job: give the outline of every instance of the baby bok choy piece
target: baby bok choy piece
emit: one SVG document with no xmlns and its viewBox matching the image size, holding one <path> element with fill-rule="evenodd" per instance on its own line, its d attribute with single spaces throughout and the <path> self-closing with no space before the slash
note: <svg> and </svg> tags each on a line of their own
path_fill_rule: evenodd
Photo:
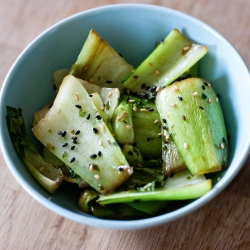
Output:
<svg viewBox="0 0 250 250">
<path fill-rule="evenodd" d="M 100 193 L 107 194 L 114 190 L 130 177 L 133 172 L 121 150 L 121 149 L 106 125 L 88 93 L 79 81 L 73 75 L 68 75 L 63 81 L 53 105 L 45 116 L 32 130 L 34 135 L 58 157 L 62 161 L 91 186 Z"/>
<path fill-rule="evenodd" d="M 134 69 L 132 65 L 128 64 L 109 44 L 100 37 L 95 30 L 92 29 L 89 34 L 79 55 L 76 62 L 72 67 L 70 73 L 74 76 L 85 80 L 103 87 L 113 87 L 117 88 L 122 89 L 122 82 L 127 76 L 131 74 L 132 70 Z"/>
<path fill-rule="evenodd" d="M 39 153 L 29 138 L 26 132 L 25 124 L 23 119 L 22 110 L 7 106 L 7 119 L 8 127 L 11 139 L 14 146 L 16 150 L 24 162 L 28 169 L 32 175 L 48 192 L 53 193 L 55 192 L 62 182 L 63 178 L 62 170 L 56 168 L 51 164 L 45 161 Z"/>
<path fill-rule="evenodd" d="M 127 102 L 125 101 L 127 100 L 122 100 L 117 107 L 114 112 L 111 122 L 115 137 L 118 143 L 123 144 L 133 144 L 134 142 L 134 131 L 132 117 L 132 104 Z"/>
<path fill-rule="evenodd" d="M 218 98 L 210 83 L 201 78 L 191 78 L 173 83 L 173 84 L 164 88 L 157 95 L 156 100 L 156 105 L 162 119 L 166 119 L 166 127 L 169 134 L 173 140 L 183 161 L 184 161 L 191 174 L 195 175 L 204 174 L 219 171 L 227 167 L 228 161 L 228 145 L 227 134 L 222 111 Z"/>
<path fill-rule="evenodd" d="M 138 95 L 147 95 L 148 98 L 150 98 L 158 87 L 163 87 L 168 85 L 190 69 L 195 64 L 207 53 L 208 49 L 206 46 L 200 45 L 195 43 L 191 41 L 180 33 L 177 29 L 173 29 L 170 33 L 138 67 L 134 71 L 123 83 L 123 87 Z"/>
<path fill-rule="evenodd" d="M 127 204 L 112 204 L 104 206 L 101 205 L 96 202 L 96 200 L 99 196 L 98 192 L 90 188 L 84 190 L 80 196 L 78 202 L 78 206 L 83 212 L 88 213 L 100 218 L 121 219 L 145 218 L 149 215 L 143 211 L 140 210 L 132 207 Z"/>
<path fill-rule="evenodd" d="M 99 204 L 96 200 L 99 196 L 98 192 L 92 189 L 88 188 L 88 189 L 84 190 L 80 196 L 78 201 L 78 205 L 79 209 L 86 213 L 91 214 L 95 216 L 100 218 L 123 219 L 131 219 L 146 218 L 151 216 L 155 214 L 161 210 L 167 205 L 169 201 L 165 201 L 143 202 L 134 202 L 114 204 L 110 204 L 103 206 Z"/>
<path fill-rule="evenodd" d="M 160 158 L 161 156 L 162 143 L 161 142 L 161 127 L 160 116 L 158 111 L 153 100 L 147 100 L 140 98 L 129 98 L 137 101 L 133 105 L 133 109 L 132 118 L 135 137 L 134 139 L 134 143 L 144 159 L 153 159 Z"/>
<path fill-rule="evenodd" d="M 196 176 L 192 176 L 189 171 L 186 169 L 177 173 L 172 177 L 167 179 L 163 188 L 153 188 L 151 191 L 148 184 L 143 188 L 138 190 L 134 190 L 122 192 L 115 192 L 106 196 L 102 195 L 101 194 L 97 200 L 101 205 L 117 203 L 143 202 L 148 201 L 163 201 L 186 200 L 198 198 L 210 191 L 212 187 L 212 183 L 211 179 L 206 179 L 204 175 Z"/>
</svg>

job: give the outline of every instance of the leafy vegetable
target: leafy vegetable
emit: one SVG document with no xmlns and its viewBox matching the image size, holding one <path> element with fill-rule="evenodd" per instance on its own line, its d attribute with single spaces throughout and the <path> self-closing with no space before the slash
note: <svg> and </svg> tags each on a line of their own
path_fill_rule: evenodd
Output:
<svg viewBox="0 0 250 250">
<path fill-rule="evenodd" d="M 156 104 L 162 119 L 167 120 L 167 132 L 173 139 L 180 155 L 188 168 L 193 175 L 196 175 L 219 171 L 226 167 L 228 162 L 228 143 L 226 129 L 222 112 L 218 98 L 210 83 L 201 78 L 189 78 L 166 87 L 157 94 L 156 100 Z"/>
<path fill-rule="evenodd" d="M 22 110 L 7 106 L 7 117 L 8 127 L 11 139 L 16 150 L 24 162 L 30 172 L 33 176 L 45 189 L 51 193 L 54 193 L 55 191 L 60 185 L 62 183 L 63 177 L 62 171 L 53 167 L 54 166 L 45 161 L 42 157 L 38 152 L 29 138 L 26 132 L 25 124 L 22 115 Z"/>
<path fill-rule="evenodd" d="M 109 195 L 105 196 L 101 195 L 97 201 L 98 202 L 103 205 L 107 204 L 120 203 L 132 202 L 151 201 L 174 200 L 180 200 L 193 199 L 198 198 L 207 193 L 212 187 L 212 182 L 210 179 L 206 180 L 205 176 L 202 175 L 198 177 L 192 177 L 188 171 L 180 172 L 174 175 L 171 185 L 168 184 L 171 182 L 171 178 L 167 180 L 165 186 L 162 188 L 154 189 L 151 191 L 146 189 L 125 191 L 123 192 L 115 192 Z"/>
<path fill-rule="evenodd" d="M 155 91 L 157 87 L 162 87 L 166 86 L 170 84 L 180 76 L 192 67 L 200 59 L 207 53 L 208 49 L 206 46 L 199 45 L 194 43 L 181 34 L 177 29 L 174 29 L 139 66 L 134 71 L 123 83 L 123 87 L 138 95 L 142 95 L 141 94 L 149 96 L 153 90 Z"/>
<path fill-rule="evenodd" d="M 127 103 L 126 100 L 122 100 L 119 104 L 114 113 L 111 122 L 114 133 L 115 138 L 118 143 L 123 144 L 133 144 L 135 135 L 134 134 L 134 130 L 132 118 L 132 105 L 131 103 Z"/>
<path fill-rule="evenodd" d="M 131 176 L 133 170 L 128 164 L 126 159 L 122 153 L 121 149 L 115 140 L 102 118 L 88 93 L 78 80 L 73 75 L 68 75 L 63 81 L 52 107 L 42 120 L 32 129 L 34 135 L 58 157 L 62 161 L 91 186 L 100 193 L 107 194 L 113 191 Z"/>
<path fill-rule="evenodd" d="M 77 60 L 71 69 L 70 74 L 78 78 L 84 79 L 91 83 L 97 84 L 103 87 L 108 87 L 106 86 L 122 89 L 122 82 L 132 71 L 134 69 L 132 65 L 128 64 L 109 44 L 105 41 L 92 29 L 89 34 L 79 55 Z"/>
</svg>

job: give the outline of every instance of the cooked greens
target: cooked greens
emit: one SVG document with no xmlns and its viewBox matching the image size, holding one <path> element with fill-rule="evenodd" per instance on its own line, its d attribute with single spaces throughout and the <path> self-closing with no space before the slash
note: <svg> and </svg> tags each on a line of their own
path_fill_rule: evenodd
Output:
<svg viewBox="0 0 250 250">
<path fill-rule="evenodd" d="M 51 193 L 55 192 L 62 182 L 63 178 L 63 175 L 61 170 L 54 167 L 50 163 L 46 162 L 36 149 L 35 147 L 29 138 L 27 134 L 25 125 L 22 114 L 22 110 L 7 106 L 7 119 L 8 127 L 11 139 L 14 146 L 16 150 L 24 162 L 30 172 L 33 176 L 45 189 Z"/>
<path fill-rule="evenodd" d="M 7 106 L 9 130 L 14 146 L 32 174 L 45 189 L 53 193 L 63 180 L 77 184 L 82 191 L 78 201 L 78 207 L 84 212 L 101 218 L 124 219 L 146 218 L 158 214 L 171 204 L 179 200 L 183 201 L 197 199 L 212 189 L 212 182 L 205 174 L 224 169 L 228 163 L 229 147 L 223 115 L 217 96 L 210 83 L 198 76 L 198 62 L 207 52 L 207 46 L 196 44 L 175 29 L 162 41 L 156 47 L 136 69 L 122 58 L 114 49 L 93 30 L 91 30 L 75 63 L 67 69 L 60 69 L 54 72 L 55 99 L 53 104 L 46 104 L 43 109 L 35 112 L 32 131 L 35 137 L 45 146 L 41 157 L 27 136 L 21 111 Z"/>
</svg>

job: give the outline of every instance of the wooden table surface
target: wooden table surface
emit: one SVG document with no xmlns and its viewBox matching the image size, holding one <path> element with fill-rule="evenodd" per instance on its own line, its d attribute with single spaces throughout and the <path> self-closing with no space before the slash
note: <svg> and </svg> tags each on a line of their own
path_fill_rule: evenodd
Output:
<svg viewBox="0 0 250 250">
<path fill-rule="evenodd" d="M 240 172 L 233 181 L 219 196 L 197 211 L 177 221 L 155 228 L 133 231 L 121 231 L 102 229 L 85 226 L 61 217 L 42 206 L 23 190 L 11 174 L 0 151 L 0 249 L 112 249 L 117 250 L 134 249 L 138 250 L 157 249 L 250 249 L 250 156 Z M 7 73 L 14 61 L 23 49 L 38 35 L 53 24 L 73 14 L 92 8 L 108 4 L 133 3 L 133 1 L 105 0 L 86 1 L 79 0 L 1 0 L 0 15 L 0 82 L 1 86 Z M 210 25 L 228 39 L 239 52 L 250 68 L 250 0 L 202 0 L 198 1 L 186 0 L 138 0 L 137 3 L 143 3 L 159 5 L 179 10 L 194 16 Z"/>
</svg>

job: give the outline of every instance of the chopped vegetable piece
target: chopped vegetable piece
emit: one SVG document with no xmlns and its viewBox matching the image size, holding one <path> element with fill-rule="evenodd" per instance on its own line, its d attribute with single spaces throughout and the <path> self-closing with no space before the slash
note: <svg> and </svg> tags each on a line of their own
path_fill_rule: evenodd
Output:
<svg viewBox="0 0 250 250">
<path fill-rule="evenodd" d="M 89 189 L 84 190 L 80 196 L 78 202 L 78 206 L 83 212 L 90 213 L 91 211 L 89 206 L 89 202 L 98 198 L 99 197 L 99 193 L 95 190 L 89 188 Z"/>
<path fill-rule="evenodd" d="M 117 203 L 139 202 L 150 201 L 166 201 L 183 200 L 199 198 L 208 192 L 212 187 L 212 183 L 211 179 L 206 180 L 205 175 L 192 177 L 189 171 L 183 170 L 185 172 L 180 172 L 174 175 L 174 176 L 167 180 L 165 186 L 162 188 L 156 188 L 152 191 L 140 191 L 142 190 L 137 191 L 133 190 L 124 192 L 115 192 L 112 194 L 106 196 L 100 195 L 99 199 L 97 200 L 101 205 Z M 171 185 L 168 184 L 171 183 Z"/>
<path fill-rule="evenodd" d="M 161 158 L 162 142 L 161 125 L 160 116 L 155 104 L 152 100 L 148 102 L 147 101 L 146 105 L 135 103 L 137 110 L 132 113 L 134 132 L 135 139 L 134 140 L 136 147 L 140 152 L 143 158 L 152 159 Z M 154 121 L 158 121 L 157 123 Z"/>
<path fill-rule="evenodd" d="M 219 102 L 216 101 L 217 96 L 209 82 L 209 88 L 204 84 L 205 80 L 198 78 L 190 78 L 179 82 L 176 82 L 172 85 L 168 86 L 159 92 L 156 98 L 156 105 L 162 118 L 166 119 L 167 123 L 168 131 L 171 135 L 180 154 L 187 167 L 193 175 L 196 175 L 223 170 L 227 166 L 228 160 L 228 146 L 226 129 L 222 112 Z M 176 103 L 176 107 L 172 105 Z"/>
<path fill-rule="evenodd" d="M 51 109 L 46 115 L 32 130 L 35 136 L 46 146 L 60 159 L 78 175 L 84 179 L 87 183 L 100 193 L 107 194 L 113 191 L 131 176 L 133 170 L 128 164 L 126 159 L 117 143 L 114 139 L 107 126 L 103 120 L 95 119 L 98 112 L 89 95 L 85 89 L 75 77 L 68 75 L 64 80 L 61 86 Z M 81 132 L 77 135 L 72 135 L 71 131 L 79 131 Z M 90 172 L 90 165 L 94 165 L 94 170 Z M 62 147 L 63 143 L 68 143 L 68 147 Z M 118 167 L 123 167 L 124 171 L 120 172 Z M 70 150 L 72 146 L 76 146 L 74 150 Z M 77 92 L 78 99 L 74 98 Z M 47 132 L 50 127 L 50 133 Z M 101 156 L 98 155 L 101 151 Z"/>
<path fill-rule="evenodd" d="M 134 142 L 134 131 L 132 117 L 132 105 L 131 103 L 127 103 L 126 100 L 122 100 L 116 109 L 113 115 L 111 122 L 114 133 L 115 138 L 119 144 L 133 144 Z"/>
<path fill-rule="evenodd" d="M 152 86 L 157 87 L 163 87 L 171 83 L 189 69 L 200 59 L 207 53 L 208 49 L 206 46 L 199 45 L 194 43 L 181 34 L 177 29 L 174 29 L 138 67 L 134 71 L 123 83 L 123 87 L 138 95 L 144 94 L 148 98 L 150 94 Z"/>
<path fill-rule="evenodd" d="M 117 52 L 92 29 L 89 34 L 79 55 L 77 60 L 73 66 L 72 66 L 70 74 L 76 77 L 87 80 L 87 81 L 98 85 L 104 87 L 113 87 L 117 88 L 122 89 L 122 83 L 124 80 L 132 71 L 134 69 L 132 65 L 128 64 Z"/>
<path fill-rule="evenodd" d="M 42 157 L 38 152 L 29 138 L 26 132 L 25 124 L 23 119 L 22 110 L 7 106 L 7 117 L 8 127 L 11 139 L 16 150 L 24 162 L 30 172 L 33 176 L 40 184 L 42 186 L 50 193 L 54 193 L 61 184 L 63 179 L 63 175 L 61 170 L 53 167 L 53 165 L 45 161 Z"/>
</svg>

